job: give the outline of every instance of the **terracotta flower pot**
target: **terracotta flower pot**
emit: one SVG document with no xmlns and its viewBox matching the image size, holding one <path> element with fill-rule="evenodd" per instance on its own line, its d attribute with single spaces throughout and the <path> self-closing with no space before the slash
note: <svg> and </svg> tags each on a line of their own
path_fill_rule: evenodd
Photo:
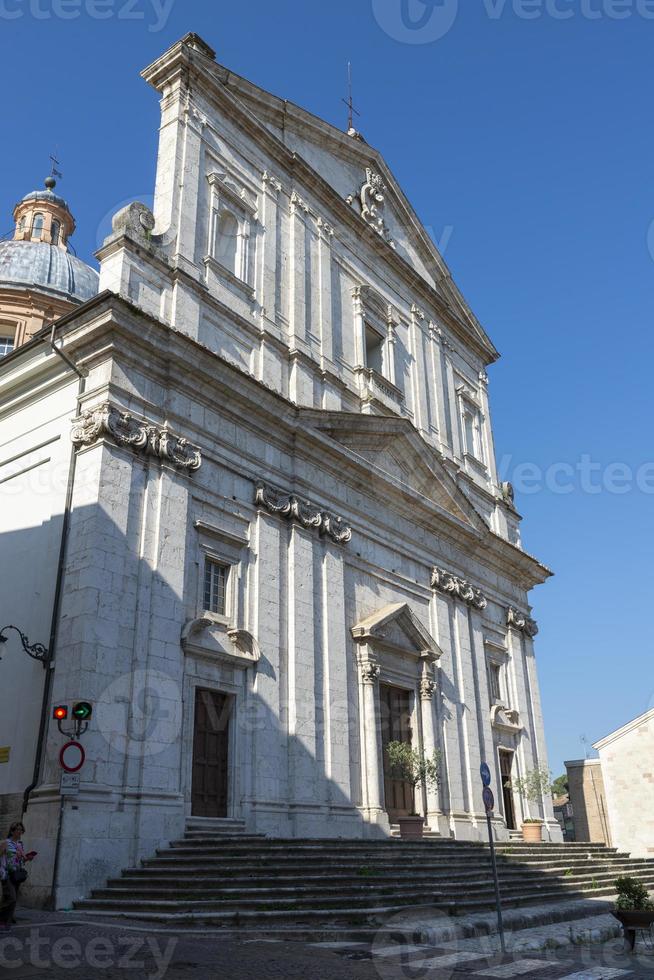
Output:
<svg viewBox="0 0 654 980">
<path fill-rule="evenodd" d="M 527 843 L 542 843 L 542 823 L 524 823 L 522 826 L 522 831 L 523 841 Z"/>
<path fill-rule="evenodd" d="M 398 818 L 401 839 L 406 840 L 418 840 L 423 838 L 424 824 L 424 818 L 421 816 L 407 816 Z"/>
</svg>

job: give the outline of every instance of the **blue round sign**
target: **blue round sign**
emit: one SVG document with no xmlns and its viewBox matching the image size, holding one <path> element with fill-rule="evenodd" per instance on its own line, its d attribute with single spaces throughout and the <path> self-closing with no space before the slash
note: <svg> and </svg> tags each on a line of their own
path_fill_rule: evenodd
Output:
<svg viewBox="0 0 654 980">
<path fill-rule="evenodd" d="M 483 791 L 483 801 L 487 812 L 493 812 L 495 806 L 495 802 L 493 792 L 489 787 L 485 787 Z"/>
<path fill-rule="evenodd" d="M 485 762 L 481 764 L 480 771 L 482 782 L 485 787 L 490 787 L 492 779 L 491 772 L 489 767 Z"/>
</svg>

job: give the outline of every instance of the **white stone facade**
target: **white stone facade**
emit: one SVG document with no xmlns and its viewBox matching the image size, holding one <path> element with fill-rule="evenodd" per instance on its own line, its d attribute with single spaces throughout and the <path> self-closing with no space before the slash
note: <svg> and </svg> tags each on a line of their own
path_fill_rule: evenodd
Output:
<svg viewBox="0 0 654 980">
<path fill-rule="evenodd" d="M 87 754 L 80 796 L 66 803 L 59 841 L 56 901 L 63 906 L 180 833 L 193 810 L 194 707 L 197 688 L 230 697 L 227 814 L 254 830 L 281 836 L 369 836 L 389 833 L 383 774 L 380 684 L 407 692 L 413 744 L 442 753 L 441 785 L 419 800 L 433 830 L 477 840 L 486 832 L 478 766 L 490 762 L 498 801 L 495 833 L 505 836 L 498 749 L 512 750 L 516 774 L 547 764 L 528 593 L 550 573 L 522 550 L 510 488 L 498 484 L 489 411 L 487 367 L 498 355 L 453 284 L 448 271 L 377 151 L 219 67 L 204 42 L 190 34 L 144 73 L 162 96 L 162 124 L 154 216 L 141 204 L 121 211 L 100 253 L 102 293 L 58 327 L 64 350 L 86 376 L 81 386 L 45 341 L 35 341 L 0 365 L 0 481 L 34 458 L 47 484 L 63 461 L 39 449 L 51 430 L 68 472 L 48 504 L 59 523 L 69 514 L 59 605 L 54 608 L 54 671 L 47 705 L 90 699 L 96 712 L 83 741 Z M 30 886 L 34 900 L 45 900 L 51 889 L 59 823 L 58 754 L 63 738 L 50 722 L 43 766 L 26 815 L 30 843 L 42 856 Z M 0 744 L 19 744 L 2 793 L 20 795 L 32 778 L 37 697 L 28 722 L 4 708 L 26 689 L 41 691 L 43 670 L 11 650 L 17 688 L 1 689 Z M 0 601 L 3 620 L 19 617 L 28 635 L 48 636 L 58 556 L 54 548 L 40 568 L 46 579 L 36 613 L 34 583 L 18 573 Z M 34 550 L 49 524 L 30 513 L 30 481 L 6 529 Z M 224 569 L 219 611 L 206 609 L 204 582 L 208 562 Z M 543 815 L 546 838 L 561 839 L 549 798 L 529 811 L 515 798 L 516 817 Z"/>
</svg>

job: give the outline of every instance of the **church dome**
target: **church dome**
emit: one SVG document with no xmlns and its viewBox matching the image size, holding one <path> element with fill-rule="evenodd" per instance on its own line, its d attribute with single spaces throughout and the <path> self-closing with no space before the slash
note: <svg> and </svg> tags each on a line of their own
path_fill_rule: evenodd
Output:
<svg viewBox="0 0 654 980">
<path fill-rule="evenodd" d="M 0 243 L 0 287 L 35 290 L 79 303 L 89 300 L 98 292 L 99 275 L 94 269 L 62 248 L 45 242 L 11 240 Z"/>
</svg>

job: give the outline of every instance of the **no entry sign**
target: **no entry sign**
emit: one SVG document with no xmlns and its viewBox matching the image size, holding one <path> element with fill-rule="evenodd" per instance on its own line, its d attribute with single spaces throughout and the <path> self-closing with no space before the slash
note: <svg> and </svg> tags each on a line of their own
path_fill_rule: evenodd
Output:
<svg viewBox="0 0 654 980">
<path fill-rule="evenodd" d="M 85 760 L 85 752 L 81 744 L 74 741 L 70 741 L 63 746 L 60 752 L 59 759 L 61 768 L 67 773 L 76 773 L 80 771 L 84 764 Z"/>
</svg>

